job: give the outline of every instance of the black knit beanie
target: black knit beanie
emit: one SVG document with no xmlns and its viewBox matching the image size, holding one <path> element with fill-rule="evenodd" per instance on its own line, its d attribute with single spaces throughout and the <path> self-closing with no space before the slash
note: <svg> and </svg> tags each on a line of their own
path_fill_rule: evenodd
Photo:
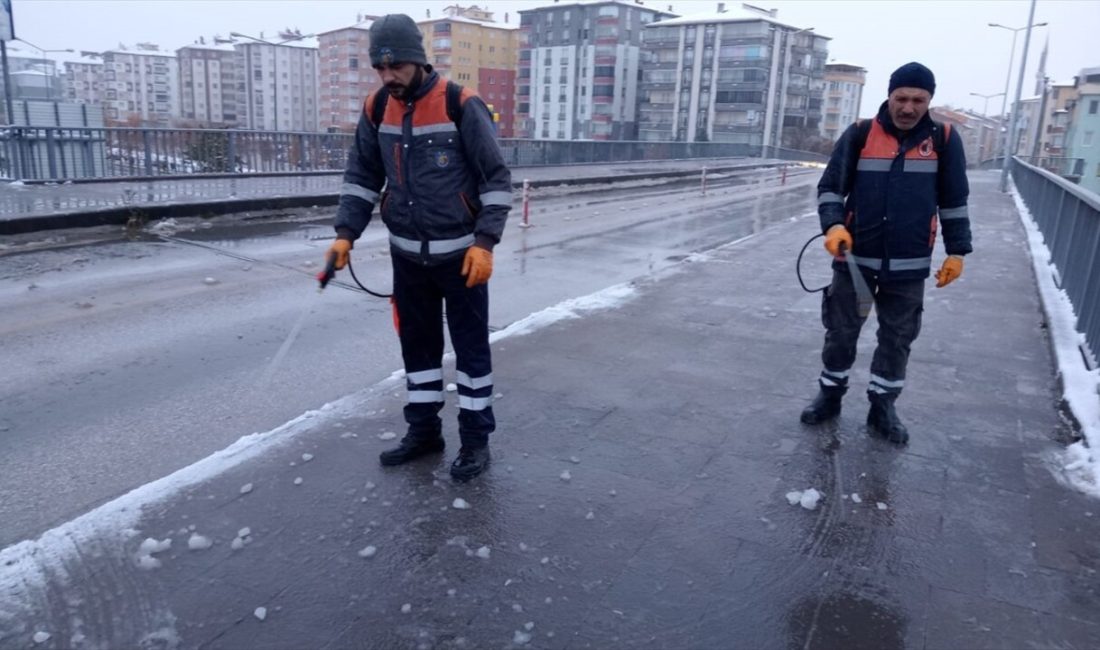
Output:
<svg viewBox="0 0 1100 650">
<path fill-rule="evenodd" d="M 421 33 L 412 18 L 403 14 L 389 14 L 373 22 L 369 31 L 370 39 L 369 52 L 372 66 L 385 64 L 412 63 L 420 65 L 427 65 L 427 61 Z"/>
<path fill-rule="evenodd" d="M 897 88 L 902 87 L 917 88 L 927 90 L 930 95 L 934 95 L 936 85 L 934 76 L 931 70 L 918 62 L 910 62 L 900 67 L 892 73 L 889 82 L 888 94 L 893 92 Z"/>
</svg>

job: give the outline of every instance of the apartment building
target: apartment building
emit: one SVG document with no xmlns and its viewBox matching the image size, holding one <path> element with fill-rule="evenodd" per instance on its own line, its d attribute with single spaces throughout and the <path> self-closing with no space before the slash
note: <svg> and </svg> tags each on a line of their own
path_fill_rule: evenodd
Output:
<svg viewBox="0 0 1100 650">
<path fill-rule="evenodd" d="M 100 104 L 104 101 L 103 83 L 104 65 L 102 53 L 82 51 L 62 61 L 64 69 L 62 93 L 67 101 L 83 104 Z"/>
<path fill-rule="evenodd" d="M 1080 167 L 1079 185 L 1095 193 L 1100 194 L 1100 67 L 1082 69 L 1075 79 L 1076 100 L 1070 128 L 1066 137 L 1068 157 L 1081 160 L 1074 165 Z"/>
<path fill-rule="evenodd" d="M 317 39 L 284 32 L 279 36 L 285 40 L 275 43 L 257 39 L 236 41 L 238 78 L 237 87 L 238 105 L 237 122 L 244 128 L 259 130 L 313 132 L 321 127 L 319 91 L 320 59 Z"/>
<path fill-rule="evenodd" d="M 179 114 L 178 79 L 178 61 L 172 53 L 160 52 L 157 44 L 139 43 L 134 49 L 123 46 L 103 53 L 103 100 L 105 117 L 108 123 L 168 127 Z"/>
<path fill-rule="evenodd" d="M 182 124 L 195 127 L 236 127 L 238 123 L 238 54 L 231 39 L 216 36 L 208 41 L 204 36 L 192 44 L 179 48 L 176 52 L 179 69 L 180 119 Z"/>
<path fill-rule="evenodd" d="M 776 10 L 762 10 L 748 5 L 727 9 L 721 3 L 717 12 L 668 19 L 649 24 L 645 30 L 645 70 L 642 75 L 639 137 L 643 140 L 704 141 L 738 143 L 754 146 L 782 146 L 783 129 L 817 133 L 822 119 L 822 101 L 825 86 L 824 73 L 829 38 L 778 20 Z"/>
<path fill-rule="evenodd" d="M 445 16 L 417 22 L 425 38 L 425 46 L 428 62 L 445 77 L 474 90 L 492 108 L 498 119 L 498 132 L 501 137 L 513 137 L 515 117 L 516 73 L 520 31 L 518 26 L 493 22 L 493 13 L 474 5 L 470 7 L 453 5 L 445 8 Z"/>
<path fill-rule="evenodd" d="M 369 29 L 374 17 L 362 18 L 354 25 L 318 34 L 320 71 L 319 110 L 321 131 L 336 132 L 353 132 L 362 113 L 366 97 L 381 86 L 378 76 L 372 68 L 369 56 Z"/>
<path fill-rule="evenodd" d="M 1046 92 L 1045 106 L 1040 117 L 1039 145 L 1038 156 L 1045 158 L 1055 158 L 1066 157 L 1066 135 L 1069 129 L 1074 106 L 1077 98 L 1077 91 L 1075 82 L 1071 80 L 1052 84 Z M 1021 151 L 1021 155 L 1031 155 L 1031 151 Z"/>
<path fill-rule="evenodd" d="M 820 132 L 823 137 L 835 142 L 849 125 L 859 119 L 863 90 L 866 80 L 866 69 L 856 64 L 835 61 L 831 61 L 825 64 L 824 75 L 825 87 L 823 117 L 820 124 Z"/>
<path fill-rule="evenodd" d="M 604 0 L 588 2 L 563 2 L 520 12 L 516 121 L 515 136 L 525 138 L 571 140 L 576 139 L 611 140 L 633 140 L 638 138 L 638 103 L 639 83 L 642 73 L 642 38 L 648 25 L 676 16 L 639 1 Z"/>
</svg>

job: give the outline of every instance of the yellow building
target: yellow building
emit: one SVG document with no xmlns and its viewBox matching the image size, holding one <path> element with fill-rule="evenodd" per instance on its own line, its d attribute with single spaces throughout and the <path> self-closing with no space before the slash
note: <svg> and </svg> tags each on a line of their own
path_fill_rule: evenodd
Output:
<svg viewBox="0 0 1100 650">
<path fill-rule="evenodd" d="M 429 18 L 417 22 L 424 36 L 428 62 L 445 77 L 474 90 L 499 116 L 499 133 L 501 137 L 512 137 L 515 105 L 515 85 L 518 50 L 518 25 L 508 24 L 508 13 L 504 23 L 493 22 L 492 13 L 475 6 L 467 8 L 453 5 L 445 9 L 446 16 L 435 19 Z"/>
</svg>

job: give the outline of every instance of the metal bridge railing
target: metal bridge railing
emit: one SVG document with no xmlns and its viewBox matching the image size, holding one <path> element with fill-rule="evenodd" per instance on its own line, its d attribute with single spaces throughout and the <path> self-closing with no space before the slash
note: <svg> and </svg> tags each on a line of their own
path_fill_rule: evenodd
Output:
<svg viewBox="0 0 1100 650">
<path fill-rule="evenodd" d="M 1061 288 L 1065 290 L 1072 303 L 1078 319 L 1078 329 L 1085 335 L 1089 348 L 1095 353 L 1100 351 L 1100 196 L 1050 172 L 1016 158 L 1012 167 L 1012 175 L 1017 188 L 1042 233 L 1061 281 Z"/>
<path fill-rule="evenodd" d="M 298 174 L 342 172 L 354 135 L 339 133 L 308 133 L 205 129 L 16 127 L 0 127 L 0 176 L 10 179 L 46 181 L 184 177 L 200 174 L 241 176 L 271 174 Z M 528 166 L 707 158 L 760 157 L 761 147 L 745 144 L 700 142 L 572 141 L 500 139 L 506 162 L 513 166 Z M 788 160 L 825 162 L 828 156 L 807 152 L 773 148 L 766 152 L 772 157 Z"/>
</svg>

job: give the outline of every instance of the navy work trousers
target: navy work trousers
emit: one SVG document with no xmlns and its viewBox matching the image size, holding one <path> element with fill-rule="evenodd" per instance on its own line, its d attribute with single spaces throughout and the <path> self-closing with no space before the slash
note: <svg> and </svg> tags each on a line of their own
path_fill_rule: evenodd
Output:
<svg viewBox="0 0 1100 650">
<path fill-rule="evenodd" d="M 871 362 L 871 375 L 868 392 L 896 398 L 903 389 L 910 349 L 921 328 L 925 279 L 880 282 L 874 274 L 864 271 L 863 276 L 874 297 L 874 307 L 878 320 L 877 345 Z M 848 384 L 848 372 L 856 359 L 857 343 L 861 329 L 866 319 L 859 316 L 857 294 L 849 271 L 834 269 L 832 283 L 824 293 L 822 305 L 822 321 L 826 331 L 822 354 L 823 370 L 819 379 L 820 387 L 826 391 L 844 391 Z"/>
<path fill-rule="evenodd" d="M 484 446 L 496 425 L 491 404 L 493 391 L 488 325 L 488 285 L 484 284 L 469 288 L 465 287 L 466 278 L 461 275 L 463 256 L 429 265 L 412 260 L 391 249 L 394 283 L 394 297 L 398 316 L 400 340 L 410 400 L 403 411 L 412 437 L 440 436 L 442 422 L 438 415 L 444 404 L 442 360 L 444 350 L 443 309 L 445 304 L 447 324 L 456 358 L 457 388 L 460 409 L 458 418 L 460 438 L 464 446 Z"/>
</svg>

